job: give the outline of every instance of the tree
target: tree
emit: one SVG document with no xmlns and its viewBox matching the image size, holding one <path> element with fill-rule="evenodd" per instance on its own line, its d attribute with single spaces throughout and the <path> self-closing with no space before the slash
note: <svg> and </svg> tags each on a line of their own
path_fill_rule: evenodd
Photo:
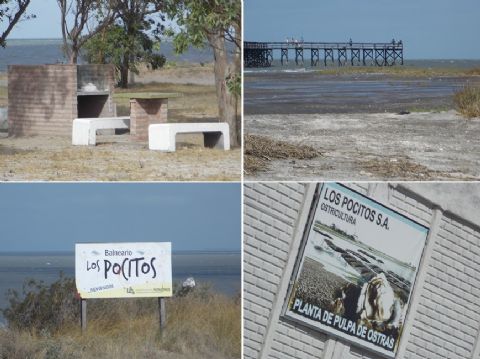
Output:
<svg viewBox="0 0 480 359">
<path fill-rule="evenodd" d="M 238 145 L 240 141 L 240 126 L 237 117 L 238 102 L 240 94 L 240 72 L 241 0 L 165 0 L 166 10 L 170 17 L 179 25 L 180 29 L 174 36 L 175 50 L 180 53 L 185 51 L 190 44 L 197 47 L 203 47 L 206 41 L 213 50 L 214 60 L 214 69 L 216 90 L 219 114 L 221 121 L 227 122 L 230 127 L 230 140 L 232 145 Z M 233 44 L 234 52 L 229 56 L 227 49 L 227 42 Z"/>
<path fill-rule="evenodd" d="M 31 18 L 35 18 L 35 15 L 28 15 L 25 13 L 29 5 L 31 0 L 0 0 L 0 22 L 4 23 L 4 19 L 6 19 L 6 29 L 1 33 L 0 40 L 0 46 L 5 47 L 6 45 L 6 39 L 14 27 L 18 22 L 23 20 L 27 20 Z"/>
<path fill-rule="evenodd" d="M 69 63 L 76 64 L 80 50 L 87 41 L 96 34 L 108 26 L 113 23 L 116 15 L 111 5 L 110 0 L 57 0 L 61 14 L 61 24 L 64 50 Z M 73 21 L 70 28 L 69 21 Z"/>
<path fill-rule="evenodd" d="M 117 16 L 117 20 L 115 24 L 108 27 L 98 33 L 88 41 L 87 48 L 87 59 L 93 62 L 108 63 L 114 63 L 120 73 L 120 86 L 124 88 L 128 87 L 128 75 L 129 71 L 136 73 L 138 68 L 136 66 L 139 61 L 145 62 L 150 65 L 153 69 L 163 66 L 165 59 L 163 56 L 154 54 L 155 42 L 160 40 L 159 36 L 163 29 L 163 25 L 161 22 L 165 20 L 164 16 L 159 12 L 163 7 L 161 3 L 156 3 L 146 0 L 117 0 L 114 5 Z"/>
<path fill-rule="evenodd" d="M 155 54 L 153 51 L 155 47 L 153 42 L 148 35 L 141 31 L 139 31 L 135 34 L 133 39 L 126 33 L 126 29 L 122 26 L 116 24 L 107 28 L 88 40 L 84 47 L 85 51 L 84 56 L 88 63 L 114 64 L 120 78 L 119 83 L 120 87 L 124 88 L 128 88 L 128 76 L 129 70 L 138 74 L 137 62 L 142 62 L 147 64 L 154 70 L 163 66 L 166 60 L 163 55 Z"/>
</svg>

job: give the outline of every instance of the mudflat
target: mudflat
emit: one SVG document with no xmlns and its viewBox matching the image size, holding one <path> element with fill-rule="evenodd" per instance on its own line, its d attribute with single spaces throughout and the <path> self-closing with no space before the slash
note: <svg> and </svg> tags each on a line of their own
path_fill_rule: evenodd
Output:
<svg viewBox="0 0 480 359">
<path fill-rule="evenodd" d="M 465 119 L 452 110 L 436 112 L 415 112 L 404 115 L 392 113 L 297 114 L 247 115 L 244 120 L 245 133 L 268 136 L 274 140 L 280 140 L 300 145 L 309 145 L 322 154 L 312 159 L 286 159 L 270 161 L 264 168 L 256 172 L 246 174 L 246 180 L 433 180 L 480 180 L 480 119 Z"/>
</svg>

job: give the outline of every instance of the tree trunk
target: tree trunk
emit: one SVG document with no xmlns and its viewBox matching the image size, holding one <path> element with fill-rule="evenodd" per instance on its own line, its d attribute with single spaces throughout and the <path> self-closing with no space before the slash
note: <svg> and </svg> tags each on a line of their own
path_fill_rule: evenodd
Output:
<svg viewBox="0 0 480 359">
<path fill-rule="evenodd" d="M 213 50 L 214 56 L 214 71 L 219 117 L 221 122 L 228 122 L 230 129 L 230 142 L 231 146 L 238 146 L 239 144 L 238 138 L 239 138 L 240 127 L 237 123 L 236 108 L 236 96 L 228 91 L 226 81 L 229 76 L 228 55 L 226 49 L 225 40 L 222 31 L 218 31 L 209 35 L 208 38 L 209 43 Z"/>
<path fill-rule="evenodd" d="M 79 49 L 72 45 L 71 51 L 69 57 L 69 63 L 72 64 L 77 64 L 78 58 Z"/>
<path fill-rule="evenodd" d="M 128 84 L 129 64 L 129 56 L 126 52 L 123 57 L 123 59 L 120 70 L 120 87 L 123 88 L 128 88 Z"/>
</svg>

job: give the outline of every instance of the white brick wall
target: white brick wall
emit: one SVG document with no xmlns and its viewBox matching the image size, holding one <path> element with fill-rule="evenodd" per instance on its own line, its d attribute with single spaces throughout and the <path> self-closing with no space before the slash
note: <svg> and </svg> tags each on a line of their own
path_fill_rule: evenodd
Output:
<svg viewBox="0 0 480 359">
<path fill-rule="evenodd" d="M 480 315 L 480 237 L 479 228 L 449 213 L 441 213 L 440 221 L 434 222 L 435 199 L 423 199 L 421 195 L 402 185 L 372 184 L 348 184 L 348 186 L 363 194 L 369 193 L 376 200 L 387 205 L 429 227 L 434 223 L 439 223 L 432 238 L 430 254 L 420 270 L 423 280 L 415 291 L 415 312 L 411 314 L 411 330 L 404 334 L 404 358 L 413 359 L 421 358 L 480 359 L 479 345 Z M 297 324 L 292 324 L 271 313 L 278 313 L 286 298 L 277 297 L 279 291 L 290 278 L 291 270 L 285 271 L 289 258 L 298 252 L 298 243 L 294 242 L 295 233 L 304 229 L 295 227 L 299 217 L 310 209 L 311 198 L 306 198 L 305 194 L 311 185 L 284 183 L 257 183 L 245 185 L 244 216 L 244 358 L 259 358 L 262 352 L 265 358 L 273 358 L 376 359 L 380 357 L 362 349 L 333 343 L 334 350 L 326 351 L 327 335 L 310 330 Z"/>
<path fill-rule="evenodd" d="M 274 298 L 283 275 L 283 270 L 290 251 L 290 244 L 296 219 L 303 201 L 305 186 L 300 184 L 273 184 L 266 183 L 262 184 L 246 184 L 244 190 L 244 332 L 244 358 L 258 358 L 260 353 L 265 336 Z M 277 354 L 278 359 L 287 356 L 288 349 L 282 347 L 282 340 L 289 328 L 276 336 L 275 346 L 285 354 Z"/>
</svg>

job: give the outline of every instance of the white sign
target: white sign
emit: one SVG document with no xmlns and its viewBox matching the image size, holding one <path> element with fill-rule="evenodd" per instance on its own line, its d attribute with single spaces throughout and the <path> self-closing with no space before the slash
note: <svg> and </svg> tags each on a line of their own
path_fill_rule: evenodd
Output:
<svg viewBox="0 0 480 359">
<path fill-rule="evenodd" d="M 75 266 L 76 286 L 81 298 L 114 298 L 137 297 L 167 297 L 172 296 L 172 276 L 171 253 L 171 242 L 158 243 L 146 242 L 144 243 L 76 243 L 75 248 Z"/>
<path fill-rule="evenodd" d="M 285 315 L 309 326 L 342 338 L 388 357 L 394 357 L 400 341 L 410 297 L 428 232 L 428 228 L 379 203 L 340 184 L 330 183 L 323 185 L 307 237 L 287 303 Z"/>
</svg>

